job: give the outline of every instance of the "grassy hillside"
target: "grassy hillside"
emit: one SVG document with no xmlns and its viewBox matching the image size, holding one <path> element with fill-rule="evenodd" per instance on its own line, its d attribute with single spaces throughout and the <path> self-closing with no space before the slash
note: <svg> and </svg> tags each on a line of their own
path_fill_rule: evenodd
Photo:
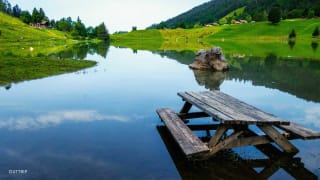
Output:
<svg viewBox="0 0 320 180">
<path fill-rule="evenodd" d="M 46 29 L 35 29 L 23 23 L 18 19 L 2 13 L 0 11 L 0 29 L 1 33 L 0 38 L 0 86 L 10 83 L 33 79 L 42 78 L 47 76 L 61 74 L 63 73 L 76 71 L 88 67 L 94 66 L 97 62 L 90 61 L 65 59 L 64 60 L 46 57 L 49 54 L 56 53 L 67 48 L 65 47 L 74 45 L 78 41 L 71 40 L 69 35 L 56 30 Z"/>
<path fill-rule="evenodd" d="M 312 19 L 308 20 L 300 19 L 287 20 L 283 21 L 277 25 L 272 25 L 268 22 L 263 22 L 251 23 L 239 25 L 227 25 L 223 26 L 223 30 L 209 36 L 208 38 L 209 40 L 222 39 L 228 40 L 255 41 L 255 42 L 260 41 L 265 42 L 269 41 L 274 42 L 283 41 L 287 41 L 289 33 L 294 29 L 297 35 L 296 39 L 300 39 L 309 40 L 312 38 L 312 33 L 316 26 L 320 26 L 320 18 L 315 18 L 317 19 Z"/>
<path fill-rule="evenodd" d="M 195 24 L 200 24 L 204 25 L 209 23 L 216 22 L 220 19 L 226 16 L 238 8 L 245 7 L 242 11 L 242 15 L 236 17 L 234 20 L 244 19 L 248 20 L 251 19 L 255 21 L 263 21 L 267 20 L 268 13 L 272 7 L 277 6 L 280 8 L 283 19 L 289 18 L 316 17 L 320 17 L 320 0 L 211 0 L 211 1 L 204 3 L 170 19 L 160 23 L 150 26 L 150 28 L 160 28 L 160 29 L 164 27 L 169 28 L 183 27 L 192 28 Z"/>
<path fill-rule="evenodd" d="M 166 27 L 171 28 L 179 27 L 180 22 L 181 23 L 185 23 L 187 27 L 192 27 L 196 24 L 198 23 L 203 24 L 214 22 L 218 20 L 234 10 L 244 6 L 246 2 L 246 0 L 212 0 L 208 2 L 200 5 L 188 11 L 170 19 L 164 22 L 163 22 Z M 151 27 L 152 28 L 156 27 L 156 25 Z"/>
<path fill-rule="evenodd" d="M 0 13 L 0 29 L 1 33 L 0 38 L 0 55 L 6 53 L 6 54 L 27 55 L 35 55 L 39 53 L 44 54 L 52 53 L 53 52 L 57 52 L 65 47 L 65 45 L 71 45 L 78 42 L 71 39 L 71 36 L 69 34 L 59 31 L 51 29 L 41 29 L 33 28 L 20 21 L 19 19 L 15 18 L 1 12 Z M 34 49 L 31 52 L 30 49 Z"/>
<path fill-rule="evenodd" d="M 237 54 L 264 57 L 270 54 L 274 54 L 280 57 L 294 57 L 320 59 L 320 55 L 317 50 L 312 48 L 312 43 L 320 43 L 318 38 L 312 38 L 311 35 L 316 26 L 320 26 L 320 21 L 318 17 L 317 19 L 299 19 L 283 21 L 277 25 L 272 25 L 268 22 L 262 22 L 237 25 L 228 25 L 213 27 L 190 29 L 186 29 L 138 31 L 132 32 L 126 34 L 112 35 L 112 45 L 123 46 L 136 49 L 155 50 L 179 50 L 177 51 L 188 50 L 197 51 L 200 49 L 207 49 L 213 46 L 221 46 L 226 54 Z M 295 43 L 292 47 L 288 45 L 288 36 L 292 29 L 294 29 L 297 35 Z M 136 43 L 137 37 L 143 37 L 149 41 L 145 41 L 141 38 L 139 43 Z M 151 46 L 147 46 L 150 41 Z M 157 42 L 157 46 L 153 45 Z"/>
<path fill-rule="evenodd" d="M 217 21 L 221 24 L 225 24 L 229 23 L 229 24 L 231 23 L 227 21 L 230 19 L 230 20 L 235 19 L 241 19 L 239 18 L 243 15 L 245 8 L 246 7 L 242 7 L 240 8 L 239 8 L 231 12 L 222 18 L 218 20 L 220 21 Z"/>
<path fill-rule="evenodd" d="M 115 34 L 111 35 L 112 45 L 115 46 L 125 47 L 129 47 L 133 49 L 148 50 L 194 50 L 201 49 L 209 47 L 208 45 L 203 42 L 205 37 L 210 35 L 216 32 L 221 28 L 208 27 L 210 28 L 186 29 L 179 29 L 157 30 L 144 30 L 134 31 L 124 34 Z"/>
<path fill-rule="evenodd" d="M 112 45 L 117 46 L 121 46 L 130 47 L 134 49 L 155 50 L 160 48 L 163 41 L 161 34 L 158 30 L 141 30 L 137 31 L 133 31 L 129 33 L 121 34 L 117 34 L 111 35 Z"/>
</svg>

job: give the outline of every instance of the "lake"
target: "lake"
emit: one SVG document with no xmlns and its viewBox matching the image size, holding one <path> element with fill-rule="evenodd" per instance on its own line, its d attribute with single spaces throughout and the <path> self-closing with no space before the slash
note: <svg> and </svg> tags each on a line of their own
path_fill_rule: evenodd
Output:
<svg viewBox="0 0 320 180">
<path fill-rule="evenodd" d="M 225 55 L 232 67 L 228 73 L 193 71 L 187 67 L 192 61 L 195 54 L 189 51 L 143 51 L 112 47 L 105 51 L 82 49 L 70 52 L 63 52 L 53 56 L 71 56 L 75 58 L 84 58 L 97 61 L 97 66 L 77 72 L 35 80 L 27 81 L 0 88 L 0 160 L 0 179 L 16 178 L 21 179 L 185 179 L 202 179 L 198 177 L 248 179 L 251 175 L 243 173 L 244 167 L 249 167 L 252 161 L 266 157 L 252 147 L 238 148 L 223 152 L 207 162 L 195 163 L 185 162 L 174 146 L 171 139 L 167 138 L 166 130 L 158 126 L 162 124 L 155 111 L 158 107 L 169 107 L 178 112 L 184 103 L 176 94 L 181 91 L 203 91 L 217 89 L 266 111 L 320 132 L 320 61 L 280 58 L 272 54 L 262 58 L 229 54 Z M 298 177 L 320 177 L 320 140 L 301 141 L 296 140 L 292 141 L 300 150 L 295 159 L 286 159 L 282 165 L 291 167 L 271 168 L 266 176 L 272 179 L 293 179 L 294 174 Z M 255 166 L 254 171 L 259 172 L 263 171 L 263 167 Z M 209 122 L 208 118 L 198 122 Z M 273 164 L 268 161 L 267 167 Z"/>
</svg>

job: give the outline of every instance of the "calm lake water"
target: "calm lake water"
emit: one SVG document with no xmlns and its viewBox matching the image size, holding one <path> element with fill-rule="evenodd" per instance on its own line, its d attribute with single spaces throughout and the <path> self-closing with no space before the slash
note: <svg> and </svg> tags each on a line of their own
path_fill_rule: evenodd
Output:
<svg viewBox="0 0 320 180">
<path fill-rule="evenodd" d="M 243 179 L 250 178 L 244 169 L 257 159 L 266 158 L 263 154 L 251 147 L 235 149 L 221 153 L 211 160 L 199 164 L 186 162 L 180 157 L 170 139 L 166 139 L 166 131 L 156 126 L 162 124 L 155 111 L 158 107 L 169 107 L 178 112 L 184 103 L 176 94 L 181 91 L 201 91 L 217 89 L 282 118 L 301 124 L 311 129 L 320 131 L 320 63 L 314 61 L 276 58 L 273 54 L 265 58 L 227 56 L 232 66 L 231 72 L 225 73 L 216 73 L 190 70 L 187 65 L 192 61 L 194 54 L 190 52 L 159 51 L 153 52 L 110 47 L 107 53 L 103 51 L 79 50 L 77 56 L 67 51 L 58 55 L 70 56 L 98 61 L 98 66 L 77 72 L 14 84 L 9 88 L 0 87 L 0 179 L 150 179 L 200 179 L 204 177 L 210 178 Z M 303 141 L 296 140 L 292 142 L 300 149 L 296 159 L 288 159 L 281 164 L 289 168 L 273 166 L 267 177 L 274 179 L 292 179 L 296 175 L 300 177 L 320 177 L 320 140 Z M 264 166 L 255 166 L 256 172 L 261 172 Z M 24 170 L 19 174 L 12 174 L 11 170 Z M 210 123 L 207 118 L 199 121 Z M 265 166 L 271 166 L 270 162 Z"/>
</svg>

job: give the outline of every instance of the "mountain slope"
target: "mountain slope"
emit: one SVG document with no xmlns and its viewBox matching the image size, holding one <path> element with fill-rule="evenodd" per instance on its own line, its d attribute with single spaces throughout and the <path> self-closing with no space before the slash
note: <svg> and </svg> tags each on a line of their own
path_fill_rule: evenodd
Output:
<svg viewBox="0 0 320 180">
<path fill-rule="evenodd" d="M 313 17 L 317 16 L 320 17 L 320 0 L 212 0 L 188 11 L 170 19 L 159 24 L 155 24 L 149 27 L 150 29 L 155 28 L 175 28 L 179 27 L 186 28 L 194 27 L 194 25 L 199 24 L 203 25 L 209 23 L 215 22 L 217 21 L 231 12 L 241 7 L 246 7 L 242 16 L 238 17 L 243 19 L 248 18 L 257 21 L 263 21 L 267 20 L 267 14 L 272 7 L 277 6 L 281 8 L 282 14 L 282 19 L 289 18 Z"/>
<path fill-rule="evenodd" d="M 185 23 L 187 27 L 188 26 L 192 26 L 197 23 L 204 24 L 216 21 L 221 18 L 223 17 L 230 12 L 240 7 L 244 6 L 246 0 L 212 0 L 212 1 L 205 3 L 194 8 L 182 14 L 168 20 L 164 22 L 166 26 L 166 27 L 173 28 L 178 27 L 179 23 Z"/>
</svg>

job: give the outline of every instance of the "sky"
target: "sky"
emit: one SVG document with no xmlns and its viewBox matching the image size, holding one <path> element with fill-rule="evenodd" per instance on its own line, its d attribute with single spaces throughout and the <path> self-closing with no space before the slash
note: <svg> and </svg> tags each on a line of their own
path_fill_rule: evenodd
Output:
<svg viewBox="0 0 320 180">
<path fill-rule="evenodd" d="M 71 17 L 74 21 L 79 16 L 86 26 L 96 26 L 103 22 L 105 23 L 109 31 L 112 33 L 116 31 L 130 31 L 133 26 L 137 26 L 138 29 L 143 29 L 154 23 L 158 23 L 160 22 L 176 16 L 188 10 L 210 0 L 91 0 L 89 1 L 79 0 L 8 0 L 13 5 L 18 4 L 22 10 L 29 10 L 30 13 L 34 7 L 39 8 L 43 8 L 47 16 L 51 19 L 59 20 L 63 17 Z"/>
</svg>

